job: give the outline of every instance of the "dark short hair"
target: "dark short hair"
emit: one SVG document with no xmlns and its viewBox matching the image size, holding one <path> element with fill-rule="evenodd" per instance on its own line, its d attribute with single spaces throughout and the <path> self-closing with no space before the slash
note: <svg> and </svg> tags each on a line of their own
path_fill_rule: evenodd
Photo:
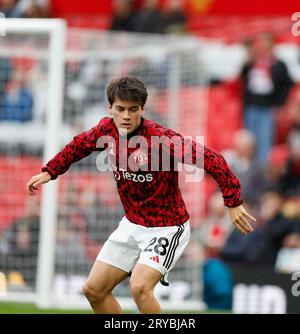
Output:
<svg viewBox="0 0 300 334">
<path fill-rule="evenodd" d="M 115 102 L 116 98 L 125 101 L 136 102 L 143 107 L 146 103 L 148 95 L 147 89 L 142 81 L 135 77 L 126 76 L 118 79 L 112 80 L 107 88 L 107 97 L 111 106 Z"/>
</svg>

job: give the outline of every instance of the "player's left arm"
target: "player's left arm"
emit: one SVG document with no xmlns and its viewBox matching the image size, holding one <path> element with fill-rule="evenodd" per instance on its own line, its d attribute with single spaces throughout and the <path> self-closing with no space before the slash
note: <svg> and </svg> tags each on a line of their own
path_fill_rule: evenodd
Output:
<svg viewBox="0 0 300 334">
<path fill-rule="evenodd" d="M 257 220 L 248 213 L 242 204 L 243 202 L 241 195 L 241 186 L 239 180 L 235 175 L 228 165 L 226 161 L 223 156 L 219 153 L 203 145 L 203 149 L 195 148 L 193 154 L 204 154 L 204 168 L 207 172 L 211 174 L 217 182 L 221 190 L 224 200 L 224 205 L 228 207 L 232 223 L 243 235 L 246 235 L 253 231 L 251 224 L 251 222 Z"/>
<path fill-rule="evenodd" d="M 216 180 L 222 193 L 225 207 L 228 207 L 232 223 L 243 235 L 246 235 L 253 231 L 251 224 L 251 222 L 256 220 L 246 210 L 243 205 L 243 201 L 241 195 L 241 186 L 239 180 L 230 168 L 222 155 L 218 152 L 204 145 L 192 141 L 192 145 L 185 145 L 183 157 L 184 161 L 189 163 L 191 161 L 197 166 L 204 169 L 207 172 Z M 192 159 L 189 158 L 192 154 Z"/>
<path fill-rule="evenodd" d="M 216 151 L 200 143 L 185 138 L 179 134 L 167 128 L 164 132 L 165 137 L 171 138 L 173 144 L 168 146 L 168 141 L 162 138 L 162 149 L 169 151 L 174 159 L 181 161 L 186 164 L 191 164 L 200 168 L 204 168 L 205 171 L 212 175 L 218 184 L 223 196 L 225 206 L 229 207 L 230 216 L 233 224 L 239 231 L 245 235 L 254 230 L 249 222 L 256 220 L 245 209 L 243 206 L 243 201 L 241 195 L 241 186 L 239 181 L 228 165 L 226 161 L 222 155 Z"/>
</svg>

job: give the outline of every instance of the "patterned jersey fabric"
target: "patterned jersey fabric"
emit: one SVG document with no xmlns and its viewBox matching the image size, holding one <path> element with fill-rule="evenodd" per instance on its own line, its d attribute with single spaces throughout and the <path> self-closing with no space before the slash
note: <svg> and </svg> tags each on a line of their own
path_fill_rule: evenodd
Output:
<svg viewBox="0 0 300 334">
<path fill-rule="evenodd" d="M 128 136 L 120 136 L 112 118 L 103 118 L 96 127 L 77 136 L 59 153 L 43 167 L 41 171 L 47 171 L 53 179 L 66 172 L 73 163 L 82 159 L 93 152 L 107 150 L 117 184 L 118 193 L 124 208 L 126 218 L 133 223 L 148 227 L 156 227 L 180 225 L 186 222 L 189 216 L 179 188 L 178 179 L 178 163 L 181 162 L 202 168 L 213 176 L 219 186 L 223 196 L 225 206 L 234 207 L 242 204 L 240 182 L 230 169 L 222 155 L 211 149 L 194 141 L 186 139 L 179 134 L 154 122 L 143 118 L 138 128 Z"/>
</svg>

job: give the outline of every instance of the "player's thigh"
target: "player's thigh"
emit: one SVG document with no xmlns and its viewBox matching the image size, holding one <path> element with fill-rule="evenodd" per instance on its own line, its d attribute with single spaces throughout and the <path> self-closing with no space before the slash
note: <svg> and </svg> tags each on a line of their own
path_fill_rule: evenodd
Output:
<svg viewBox="0 0 300 334">
<path fill-rule="evenodd" d="M 149 290 L 153 290 L 156 285 L 162 277 L 162 273 L 156 269 L 153 268 L 147 265 L 139 263 L 138 262 L 135 266 L 131 275 L 130 283 L 132 291 L 145 290 L 143 289 Z"/>
<path fill-rule="evenodd" d="M 90 272 L 85 285 L 87 287 L 95 293 L 110 292 L 116 286 L 128 277 L 128 273 L 107 263 L 97 260 L 96 260 Z"/>
<path fill-rule="evenodd" d="M 132 236 L 133 235 L 137 225 L 131 223 L 125 218 L 123 218 L 118 227 L 109 237 L 107 241 L 105 242 L 98 255 L 97 260 L 111 265 L 124 271 L 130 273 L 136 263 L 139 256 L 140 250 L 137 243 Z"/>
</svg>

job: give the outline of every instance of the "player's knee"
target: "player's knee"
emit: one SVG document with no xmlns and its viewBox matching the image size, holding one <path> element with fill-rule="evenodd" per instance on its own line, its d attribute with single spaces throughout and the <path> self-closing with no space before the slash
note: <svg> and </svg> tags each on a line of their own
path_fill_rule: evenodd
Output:
<svg viewBox="0 0 300 334">
<path fill-rule="evenodd" d="M 106 295 L 104 292 L 100 292 L 95 290 L 87 281 L 83 286 L 82 289 L 83 292 L 86 297 L 89 301 L 91 303 L 95 303 L 105 299 Z"/>
<path fill-rule="evenodd" d="M 132 281 L 131 284 L 131 293 L 134 299 L 137 300 L 141 300 L 148 297 L 152 292 L 152 287 L 144 281 Z"/>
</svg>

